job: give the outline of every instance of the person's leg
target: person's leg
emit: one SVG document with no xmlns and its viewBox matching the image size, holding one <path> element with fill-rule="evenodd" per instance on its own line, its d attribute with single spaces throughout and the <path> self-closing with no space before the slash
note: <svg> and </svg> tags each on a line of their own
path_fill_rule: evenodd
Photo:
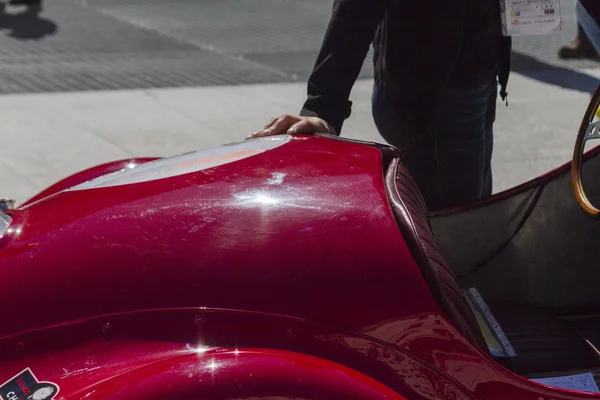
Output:
<svg viewBox="0 0 600 400">
<path fill-rule="evenodd" d="M 598 53 L 590 41 L 582 27 L 578 22 L 578 33 L 576 38 L 568 44 L 560 48 L 558 52 L 558 57 L 562 59 L 581 59 L 585 58 L 590 59 L 595 59 L 598 57 Z"/>
<path fill-rule="evenodd" d="M 425 133 L 425 128 L 417 129 L 416 124 L 425 127 L 425 123 L 418 124 L 407 121 L 406 113 L 401 112 L 403 107 L 375 84 L 373 89 L 372 104 L 372 112 L 375 124 L 380 134 L 387 143 L 397 148 L 402 153 L 403 159 L 422 195 L 428 208 L 435 205 L 433 201 L 436 195 L 435 153 L 430 145 L 422 145 L 429 142 Z"/>
<path fill-rule="evenodd" d="M 600 53 L 600 28 L 596 22 L 589 14 L 581 4 L 578 0 L 576 7 L 576 13 L 578 22 L 596 51 Z"/>
<path fill-rule="evenodd" d="M 598 53 L 590 41 L 579 20 L 576 14 L 577 31 L 577 35 L 575 39 L 568 44 L 560 48 L 558 52 L 558 57 L 562 59 L 579 59 L 586 58 L 595 59 L 598 57 Z M 579 0 L 573 2 L 576 9 L 579 5 Z"/>
<path fill-rule="evenodd" d="M 386 141 L 402 150 L 407 166 L 420 189 L 429 210 L 437 210 L 469 203 L 480 199 L 491 192 L 491 154 L 493 143 L 491 124 L 488 120 L 493 120 L 487 112 L 491 97 L 490 92 L 496 89 L 495 83 L 471 90 L 445 89 L 442 94 L 431 131 L 424 133 L 408 128 L 405 121 L 400 120 L 393 104 L 375 90 L 373 98 L 373 114 L 377 128 Z"/>
<path fill-rule="evenodd" d="M 479 88 L 466 90 L 462 89 L 446 89 L 442 92 L 438 112 L 434 120 L 435 130 L 436 159 L 438 167 L 438 195 L 437 208 L 444 208 L 466 204 L 480 199 L 490 194 L 492 189 L 492 180 L 491 161 L 493 146 L 493 123 L 495 108 L 490 108 L 493 92 L 496 88 L 495 81 Z M 495 96 L 493 106 L 495 106 Z"/>
</svg>

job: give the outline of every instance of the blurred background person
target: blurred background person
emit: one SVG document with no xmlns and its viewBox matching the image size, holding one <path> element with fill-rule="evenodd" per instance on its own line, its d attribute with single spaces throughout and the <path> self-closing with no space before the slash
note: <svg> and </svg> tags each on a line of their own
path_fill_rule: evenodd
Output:
<svg viewBox="0 0 600 400">
<path fill-rule="evenodd" d="M 578 33 L 576 38 L 569 44 L 560 48 L 558 52 L 558 57 L 562 59 L 594 59 L 598 58 L 598 53 L 586 34 L 579 22 L 578 23 Z"/>
<path fill-rule="evenodd" d="M 600 51 L 600 0 L 577 0 L 576 5 L 576 15 L 580 31 L 586 36 L 590 44 L 598 54 Z M 600 107 L 596 112 L 596 116 L 600 119 Z"/>
<path fill-rule="evenodd" d="M 590 2 L 585 2 L 585 8 L 581 1 L 577 1 L 576 6 L 576 14 L 579 26 L 587 38 L 588 41 L 597 53 L 600 53 L 600 26 L 597 22 L 598 17 L 598 4 L 594 5 Z M 599 4 L 600 0 L 594 0 Z"/>
</svg>

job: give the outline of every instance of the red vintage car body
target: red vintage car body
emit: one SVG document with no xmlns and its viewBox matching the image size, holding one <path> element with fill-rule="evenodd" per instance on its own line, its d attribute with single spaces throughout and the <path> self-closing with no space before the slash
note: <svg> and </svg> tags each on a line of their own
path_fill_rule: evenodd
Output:
<svg viewBox="0 0 600 400">
<path fill-rule="evenodd" d="M 150 171 L 144 176 L 118 180 L 154 159 L 125 160 L 99 166 L 67 178 L 8 213 L 12 219 L 10 227 L 0 239 L 0 383 L 29 368 L 40 381 L 51 382 L 61 387 L 56 399 L 161 399 L 165 398 L 242 399 L 571 399 L 594 398 L 598 395 L 547 387 L 510 372 L 474 343 L 451 318 L 436 299 L 398 225 L 386 191 L 385 166 L 398 154 L 384 146 L 336 138 L 299 135 L 256 140 L 270 141 L 266 149 L 234 150 L 232 154 L 203 155 L 169 164 L 166 175 Z M 109 173 L 117 181 L 101 180 Z M 85 183 L 99 176 L 100 184 Z"/>
</svg>

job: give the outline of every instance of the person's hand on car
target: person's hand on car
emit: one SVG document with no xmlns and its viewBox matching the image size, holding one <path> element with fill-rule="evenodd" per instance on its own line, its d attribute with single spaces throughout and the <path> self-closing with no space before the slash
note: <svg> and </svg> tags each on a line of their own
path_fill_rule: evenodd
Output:
<svg viewBox="0 0 600 400">
<path fill-rule="evenodd" d="M 247 139 L 284 134 L 305 134 L 322 133 L 335 135 L 335 129 L 322 119 L 317 117 L 295 116 L 286 114 L 279 117 L 274 118 L 262 129 L 247 137 Z"/>
</svg>

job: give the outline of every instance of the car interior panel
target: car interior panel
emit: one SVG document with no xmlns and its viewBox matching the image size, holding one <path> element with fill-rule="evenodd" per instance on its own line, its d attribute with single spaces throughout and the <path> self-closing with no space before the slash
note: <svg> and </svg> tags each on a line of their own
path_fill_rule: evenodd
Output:
<svg viewBox="0 0 600 400">
<path fill-rule="evenodd" d="M 512 357 L 496 357 L 496 361 L 517 374 L 531 379 L 591 370 L 600 385 L 600 368 L 600 298 L 597 291 L 600 286 L 600 272 L 595 261 L 600 257 L 600 247 L 592 241 L 598 234 L 598 222 L 583 213 L 571 192 L 570 165 L 565 165 L 542 177 L 474 205 L 431 214 L 428 223 L 423 217 L 422 203 L 415 200 L 419 195 L 400 163 L 392 163 L 388 170 L 391 203 L 407 242 L 426 243 L 428 254 L 439 247 L 435 269 L 424 263 L 418 263 L 425 277 L 436 275 L 437 280 L 427 279 L 434 294 L 441 291 L 432 282 L 441 281 L 454 282 L 463 289 L 477 288 L 514 348 L 516 355 Z M 587 152 L 583 168 L 584 183 L 590 199 L 600 200 L 600 187 L 593 184 L 600 169 L 600 147 Z M 480 336 L 465 328 L 462 322 L 475 320 L 470 309 L 445 307 L 451 318 L 474 343 L 480 347 Z M 407 220 L 418 229 L 406 229 Z M 431 228 L 431 239 L 422 232 L 428 232 L 427 223 Z M 420 253 L 419 246 L 413 246 L 413 252 Z M 445 298 L 437 295 L 443 305 Z M 454 285 L 445 283 L 446 288 Z"/>
</svg>

